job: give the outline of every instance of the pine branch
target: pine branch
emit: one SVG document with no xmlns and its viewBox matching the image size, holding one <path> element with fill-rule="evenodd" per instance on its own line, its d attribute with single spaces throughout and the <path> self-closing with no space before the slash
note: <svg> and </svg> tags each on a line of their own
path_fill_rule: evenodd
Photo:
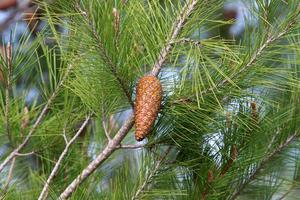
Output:
<svg viewBox="0 0 300 200">
<path fill-rule="evenodd" d="M 117 68 L 116 64 L 112 61 L 112 59 L 109 54 L 106 50 L 102 41 L 97 32 L 96 28 L 90 20 L 91 18 L 86 10 L 82 10 L 78 4 L 76 7 L 81 14 L 85 17 L 86 22 L 91 30 L 92 33 L 97 43 L 97 46 L 100 52 L 100 54 L 105 63 L 109 66 L 109 69 L 112 74 L 116 79 L 126 96 L 128 100 L 132 107 L 134 107 L 134 104 L 132 100 L 131 93 L 126 83 L 122 77 L 117 73 Z"/>
<path fill-rule="evenodd" d="M 280 39 L 287 34 L 288 34 L 291 29 L 296 23 L 297 16 L 299 15 L 299 12 L 298 12 L 294 19 L 290 21 L 283 31 L 282 31 L 276 35 L 273 35 L 269 34 L 269 35 L 265 41 L 254 53 L 251 57 L 250 59 L 238 72 L 234 73 L 230 79 L 236 78 L 237 77 L 246 71 L 255 64 L 258 59 L 262 54 L 267 47 L 274 42 Z M 224 80 L 214 86 L 210 87 L 207 89 L 201 92 L 201 96 L 202 95 L 206 93 L 212 91 L 216 88 L 222 87 L 222 86 L 226 85 L 229 81 L 228 79 L 224 79 Z"/>
<path fill-rule="evenodd" d="M 198 0 L 192 0 L 184 6 L 183 10 L 184 11 L 180 13 L 176 21 L 173 26 L 172 31 L 172 33 L 166 45 L 160 52 L 159 57 L 155 63 L 154 64 L 154 69 L 153 67 L 152 74 L 153 76 L 157 76 L 159 73 L 162 67 L 162 66 L 166 59 L 169 53 L 172 49 L 173 47 L 173 43 L 176 39 L 180 33 L 181 30 L 189 16 L 190 16 L 195 8 L 197 3 L 198 3 Z"/>
<path fill-rule="evenodd" d="M 123 139 L 128 133 L 134 125 L 134 116 L 135 115 L 131 114 L 126 122 L 122 126 L 113 139 L 109 141 L 107 145 L 102 152 L 98 155 L 96 159 L 91 162 L 73 181 L 60 195 L 60 199 L 63 200 L 69 198 L 79 185 L 95 171 L 97 167 L 99 167 L 120 145 Z M 180 12 L 179 16 L 173 26 L 172 31 L 171 38 L 167 41 L 167 45 L 162 49 L 153 67 L 152 75 L 157 76 L 163 64 L 166 60 L 168 55 L 172 49 L 172 43 L 176 38 L 179 34 L 183 27 L 185 22 L 195 8 L 197 3 L 200 1 L 196 0 L 193 0 L 186 4 L 185 6 L 181 12 Z"/>
<path fill-rule="evenodd" d="M 121 142 L 134 125 L 134 121 L 133 116 L 130 116 L 129 118 L 123 125 L 112 140 L 108 142 L 107 146 L 102 151 L 80 174 L 73 181 L 61 194 L 59 199 L 62 200 L 69 198 L 71 195 L 81 183 L 91 175 L 97 168 L 99 166 L 107 159 L 108 159 L 111 154 L 117 149 Z"/>
<path fill-rule="evenodd" d="M 253 65 L 261 55 L 263 52 L 270 44 L 279 39 L 288 33 L 293 26 L 296 22 L 296 18 L 299 14 L 298 13 L 294 20 L 291 20 L 288 24 L 284 29 L 284 30 L 279 33 L 280 34 L 274 35 L 269 35 L 266 40 L 260 47 L 252 56 L 248 63 L 242 68 L 237 72 L 233 78 L 238 75 L 241 74 Z"/>
<path fill-rule="evenodd" d="M 236 199 L 247 185 L 256 178 L 256 177 L 266 164 L 272 159 L 279 153 L 284 149 L 292 142 L 297 138 L 298 134 L 297 132 L 290 136 L 281 144 L 273 151 L 262 160 L 248 178 L 248 179 L 244 181 L 240 187 L 234 192 L 233 193 L 231 199 Z"/>
<path fill-rule="evenodd" d="M 63 85 L 65 82 L 70 72 L 73 67 L 73 65 L 69 65 L 64 75 L 56 87 L 54 91 L 50 97 L 49 98 L 46 104 L 43 108 L 37 119 L 31 128 L 28 134 L 21 144 L 10 153 L 6 158 L 0 165 L 0 173 L 4 168 L 13 158 L 19 154 L 20 150 L 22 150 L 26 145 L 29 141 L 31 137 L 35 131 L 42 121 L 47 112 L 49 107 L 52 103 L 55 98 Z"/>
<path fill-rule="evenodd" d="M 48 194 L 49 186 L 51 182 L 57 173 L 59 169 L 59 167 L 63 161 L 68 152 L 70 147 L 75 141 L 84 129 L 88 123 L 90 119 L 91 115 L 88 115 L 77 132 L 72 138 L 69 142 L 66 137 L 65 130 L 63 135 L 66 143 L 66 145 L 58 160 L 55 165 L 46 182 L 39 196 L 38 200 L 44 200 L 47 198 Z"/>
<path fill-rule="evenodd" d="M 171 149 L 171 147 L 168 147 L 168 148 L 164 153 L 162 157 L 160 158 L 155 166 L 150 172 L 148 176 L 146 178 L 143 183 L 138 189 L 131 199 L 131 200 L 135 200 L 138 199 L 138 198 L 142 192 L 146 189 L 147 186 L 151 181 L 161 166 L 163 162 L 164 162 L 166 157 L 169 153 Z"/>
</svg>

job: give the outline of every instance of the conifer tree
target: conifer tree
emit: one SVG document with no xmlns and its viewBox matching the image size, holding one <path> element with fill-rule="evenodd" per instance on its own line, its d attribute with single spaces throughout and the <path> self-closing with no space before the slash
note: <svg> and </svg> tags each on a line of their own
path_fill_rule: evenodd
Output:
<svg viewBox="0 0 300 200">
<path fill-rule="evenodd" d="M 239 1 L 242 6 L 224 10 L 229 1 L 219 0 L 118 0 L 112 1 L 96 0 L 31 1 L 34 6 L 28 11 L 25 3 L 18 7 L 9 19 L 0 24 L 0 31 L 17 20 L 17 12 L 26 12 L 27 31 L 19 35 L 11 27 L 8 41 L 3 38 L 0 59 L 0 120 L 0 167 L 1 199 L 109 199 L 114 200 L 129 199 L 296 199 L 300 184 L 299 173 L 300 154 L 299 147 L 300 115 L 300 0 L 265 0 Z M 235 34 L 233 26 L 239 23 L 240 17 L 244 20 L 242 30 Z"/>
</svg>

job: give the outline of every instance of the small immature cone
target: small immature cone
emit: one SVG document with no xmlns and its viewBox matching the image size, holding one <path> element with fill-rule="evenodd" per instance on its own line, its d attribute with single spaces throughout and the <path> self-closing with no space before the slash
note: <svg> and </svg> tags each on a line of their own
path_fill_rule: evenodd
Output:
<svg viewBox="0 0 300 200">
<path fill-rule="evenodd" d="M 137 88 L 137 92 L 135 106 L 135 122 L 136 130 L 135 137 L 137 141 L 142 141 L 147 135 L 151 129 L 157 117 L 160 108 L 162 97 L 162 87 L 159 80 L 154 76 L 148 75 L 141 78 L 138 83 Z"/>
<path fill-rule="evenodd" d="M 214 179 L 214 175 L 212 170 L 209 170 L 208 173 L 208 181 L 207 179 L 208 183 L 212 183 Z"/>
<path fill-rule="evenodd" d="M 230 128 L 231 126 L 231 121 L 230 116 L 231 118 L 230 113 L 231 112 L 227 112 L 226 115 L 226 124 L 227 128 Z"/>
<path fill-rule="evenodd" d="M 252 102 L 250 103 L 251 109 L 252 118 L 256 123 L 258 121 L 258 117 L 257 106 L 256 102 Z"/>
</svg>

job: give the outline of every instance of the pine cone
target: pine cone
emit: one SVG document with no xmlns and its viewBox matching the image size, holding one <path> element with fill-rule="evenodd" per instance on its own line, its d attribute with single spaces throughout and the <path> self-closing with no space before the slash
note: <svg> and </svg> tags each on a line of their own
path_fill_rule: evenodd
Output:
<svg viewBox="0 0 300 200">
<path fill-rule="evenodd" d="M 135 122 L 136 130 L 135 137 L 137 141 L 142 141 L 146 137 L 154 123 L 157 117 L 160 108 L 162 97 L 162 87 L 159 80 L 154 76 L 148 75 L 141 78 L 138 83 L 137 88 L 137 92 L 135 106 Z"/>
</svg>

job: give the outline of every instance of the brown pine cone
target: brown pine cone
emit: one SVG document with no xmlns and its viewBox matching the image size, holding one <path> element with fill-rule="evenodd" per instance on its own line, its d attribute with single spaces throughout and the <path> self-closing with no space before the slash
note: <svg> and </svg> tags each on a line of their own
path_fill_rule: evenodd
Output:
<svg viewBox="0 0 300 200">
<path fill-rule="evenodd" d="M 135 126 L 136 128 L 135 137 L 137 141 L 141 141 L 147 136 L 153 125 L 156 119 L 159 112 L 162 98 L 162 87 L 159 80 L 154 76 L 148 75 L 141 78 L 138 83 L 137 88 L 136 100 L 135 105 Z"/>
</svg>

